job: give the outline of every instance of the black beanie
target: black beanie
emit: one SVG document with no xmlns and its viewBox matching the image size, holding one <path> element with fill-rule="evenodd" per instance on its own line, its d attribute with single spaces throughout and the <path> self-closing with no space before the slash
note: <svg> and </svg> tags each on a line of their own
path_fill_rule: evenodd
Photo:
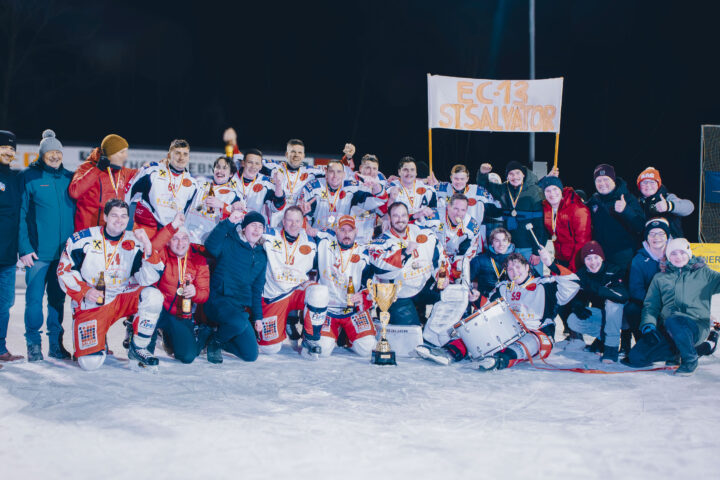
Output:
<svg viewBox="0 0 720 480">
<path fill-rule="evenodd" d="M 506 178 L 509 172 L 513 170 L 521 170 L 523 174 L 525 174 L 525 170 L 523 165 L 520 162 L 516 161 L 511 161 L 507 164 L 505 172 L 506 176 Z"/>
<path fill-rule="evenodd" d="M 544 190 L 545 189 L 550 186 L 554 186 L 558 187 L 562 192 L 563 188 L 563 185 L 561 181 L 558 177 L 548 175 L 544 177 L 538 182 L 538 186 Z"/>
<path fill-rule="evenodd" d="M 241 228 L 243 229 L 251 223 L 258 222 L 262 224 L 265 228 L 265 218 L 259 213 L 255 211 L 249 211 L 244 217 L 241 223 Z"/>
<path fill-rule="evenodd" d="M 662 218 L 654 218 L 646 222 L 643 232 L 643 240 L 647 242 L 648 235 L 651 230 L 657 228 L 661 228 L 665 233 L 669 240 L 670 236 L 670 228 L 669 223 L 666 219 Z"/>
<path fill-rule="evenodd" d="M 614 167 L 610 165 L 606 164 L 601 164 L 596 167 L 594 171 L 593 178 L 595 179 L 600 176 L 606 176 L 610 178 L 614 181 L 616 181 L 616 176 Z"/>
<path fill-rule="evenodd" d="M 16 138 L 15 134 L 9 131 L 0 130 L 0 146 L 9 146 L 16 150 L 17 149 Z"/>
</svg>

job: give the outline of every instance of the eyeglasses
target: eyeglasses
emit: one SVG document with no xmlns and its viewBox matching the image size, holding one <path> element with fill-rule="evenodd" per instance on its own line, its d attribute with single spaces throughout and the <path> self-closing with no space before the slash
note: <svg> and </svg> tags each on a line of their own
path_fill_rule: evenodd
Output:
<svg viewBox="0 0 720 480">
<path fill-rule="evenodd" d="M 658 232 L 654 233 L 650 232 L 648 235 L 648 237 L 665 237 L 667 236 L 665 232 Z"/>
</svg>

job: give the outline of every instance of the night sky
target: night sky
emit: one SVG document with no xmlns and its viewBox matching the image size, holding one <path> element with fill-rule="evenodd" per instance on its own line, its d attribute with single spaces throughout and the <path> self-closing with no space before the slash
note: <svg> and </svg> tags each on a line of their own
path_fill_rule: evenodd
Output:
<svg viewBox="0 0 720 480">
<path fill-rule="evenodd" d="M 123 1 L 59 2 L 28 0 L 1 0 L 0 128 L 14 130 L 23 141 L 37 142 L 44 128 L 53 128 L 66 144 L 96 144 L 109 132 L 120 133 L 134 146 L 166 147 L 172 138 L 185 137 L 196 147 L 222 150 L 221 133 L 226 126 L 236 127 L 240 146 L 282 151 L 287 138 L 302 138 L 310 152 L 339 153 L 347 140 L 357 144 L 359 154 L 377 153 L 387 174 L 394 172 L 398 159 L 406 153 L 427 160 L 426 73 L 479 78 L 520 79 L 529 77 L 527 0 L 310 2 Z M 560 153 L 561 176 L 565 183 L 592 191 L 592 169 L 598 162 L 616 164 L 618 174 L 634 185 L 637 174 L 649 164 L 659 169 L 669 190 L 697 202 L 701 124 L 720 124 L 717 31 L 720 2 L 537 0 L 537 78 L 565 76 Z M 528 135 L 517 133 L 475 133 L 435 130 L 433 135 L 435 170 L 442 180 L 453 163 L 466 163 L 474 173 L 482 161 L 492 162 L 499 171 L 508 160 L 528 161 Z M 538 134 L 536 160 L 552 162 L 554 135 Z M 690 238 L 695 238 L 696 216 L 684 224 Z"/>
</svg>

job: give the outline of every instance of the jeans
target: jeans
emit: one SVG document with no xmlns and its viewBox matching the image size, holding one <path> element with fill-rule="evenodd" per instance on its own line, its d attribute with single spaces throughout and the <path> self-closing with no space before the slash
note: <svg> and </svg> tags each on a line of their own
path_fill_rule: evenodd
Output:
<svg viewBox="0 0 720 480">
<path fill-rule="evenodd" d="M 698 355 L 694 345 L 700 341 L 698 328 L 695 322 L 689 318 L 681 315 L 673 315 L 664 320 L 664 333 L 661 326 L 657 330 L 644 334 L 630 351 L 628 356 L 631 366 L 636 367 L 648 366 L 657 361 L 666 361 L 672 358 L 678 352 L 683 363 L 690 363 L 697 360 Z"/>
<path fill-rule="evenodd" d="M 580 319 L 572 312 L 568 318 L 568 325 L 573 331 L 591 336 L 599 339 L 603 339 L 603 343 L 608 346 L 616 349 L 620 343 L 620 332 L 622 323 L 623 309 L 623 305 L 606 300 L 604 309 L 605 317 L 603 321 L 603 310 L 593 307 L 588 308 L 593 314 L 586 319 Z"/>
<path fill-rule="evenodd" d="M 64 331 L 62 326 L 64 309 L 65 294 L 60 288 L 56 271 L 58 264 L 57 260 L 50 262 L 36 260 L 33 266 L 26 269 L 26 305 L 24 318 L 25 322 L 25 337 L 28 345 L 41 344 L 40 330 L 43 324 L 43 316 L 42 307 L 43 299 L 46 289 L 48 297 L 47 320 L 47 333 L 51 346 L 58 343 Z"/>
<path fill-rule="evenodd" d="M 14 264 L 10 266 L 1 266 L 0 269 L 0 355 L 7 353 L 6 342 L 7 333 L 9 321 L 10 308 L 14 305 L 15 293 L 15 282 L 16 268 Z"/>
<path fill-rule="evenodd" d="M 176 359 L 183 363 L 192 363 L 199 353 L 203 346 L 198 345 L 194 330 L 194 324 L 192 319 L 180 319 L 169 313 L 164 308 L 160 315 L 155 331 L 152 336 L 148 349 L 152 353 L 154 353 L 158 330 L 162 328 L 163 334 L 163 342 L 171 348 Z"/>
</svg>

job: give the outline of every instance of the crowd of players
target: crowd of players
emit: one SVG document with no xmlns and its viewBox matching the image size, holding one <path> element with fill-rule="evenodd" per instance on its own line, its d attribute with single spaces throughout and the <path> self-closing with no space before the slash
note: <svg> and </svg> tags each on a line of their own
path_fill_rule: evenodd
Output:
<svg viewBox="0 0 720 480">
<path fill-rule="evenodd" d="M 15 134 L 0 130 L 0 207 L 5 225 L 0 247 L 0 361 L 18 361 L 24 357 L 7 352 L 5 340 L 14 294 L 16 264 L 24 265 L 26 283 L 25 332 L 28 362 L 43 360 L 40 331 L 46 322 L 49 357 L 76 360 L 84 370 L 98 369 L 110 353 L 105 338 L 110 325 L 124 319 L 129 362 L 137 368 L 156 368 L 155 346 L 158 336 L 169 355 L 186 364 L 206 350 L 208 362 L 222 363 L 224 350 L 246 361 L 292 347 L 311 360 L 328 356 L 339 346 L 369 357 L 377 342 L 373 300 L 366 287 L 367 281 L 401 283 L 390 311 L 390 325 L 425 326 L 450 285 L 464 285 L 467 298 L 461 317 L 502 298 L 522 324 L 524 335 L 503 350 L 475 361 L 480 370 L 503 369 L 534 357 L 547 357 L 554 346 L 556 317 L 563 321 L 568 343 L 582 341 L 583 334 L 595 340 L 585 347 L 608 364 L 620 360 L 632 367 L 644 367 L 658 361 L 679 365 L 675 373 L 692 374 L 701 355 L 713 353 L 718 336 L 710 319 L 710 297 L 720 291 L 720 276 L 695 257 L 682 233 L 681 218 L 693 212 L 694 204 L 669 192 L 656 168 L 640 171 L 633 191 L 609 164 L 598 165 L 593 173 L 596 192 L 589 196 L 562 183 L 557 168 L 540 180 L 517 161 L 506 165 L 504 181 L 486 162 L 480 166 L 473 185 L 467 165 L 454 165 L 446 182 L 439 182 L 431 171 L 419 176 L 419 162 L 404 156 L 391 176 L 382 175 L 378 158 L 370 153 L 357 158 L 354 146 L 346 143 L 342 159 L 315 166 L 306 165 L 303 141 L 288 140 L 284 161 L 270 161 L 257 149 L 238 152 L 235 132 L 229 128 L 224 137 L 230 149 L 214 162 L 212 178 L 194 178 L 189 171 L 190 147 L 186 140 L 173 140 L 166 157 L 137 169 L 126 168 L 129 144 L 121 135 L 109 134 L 74 173 L 63 168 L 62 144 L 51 130 L 44 131 L 37 160 L 21 173 L 9 168 L 15 157 Z M 416 349 L 417 355 L 444 365 L 472 356 L 461 338 L 422 342 Z M 65 349 L 63 313 L 66 295 L 71 298 L 73 354 Z M 47 296 L 47 315 L 41 308 Z"/>
</svg>

